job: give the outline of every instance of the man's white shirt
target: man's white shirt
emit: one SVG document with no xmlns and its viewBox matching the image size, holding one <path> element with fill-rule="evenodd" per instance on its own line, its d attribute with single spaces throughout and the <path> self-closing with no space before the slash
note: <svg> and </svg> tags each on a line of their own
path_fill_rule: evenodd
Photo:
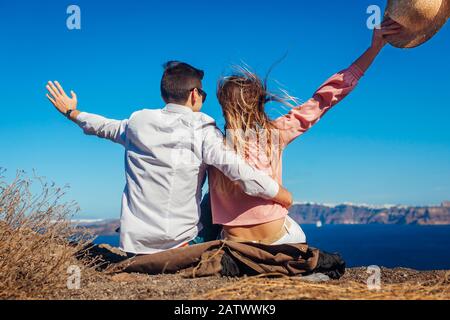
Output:
<svg viewBox="0 0 450 320">
<path fill-rule="evenodd" d="M 279 192 L 279 185 L 266 174 L 255 169 L 249 165 L 233 151 L 225 147 L 223 135 L 212 118 L 200 112 L 193 112 L 190 108 L 175 104 L 168 104 L 162 109 L 146 109 L 133 113 L 130 118 L 122 121 L 109 119 L 93 114 L 82 112 L 77 116 L 77 122 L 86 134 L 108 139 L 125 146 L 125 159 L 126 185 L 122 196 L 120 238 L 120 248 L 126 252 L 138 254 L 150 254 L 178 247 L 194 239 L 200 230 L 199 220 L 201 195 L 207 167 L 211 165 L 223 172 L 230 180 L 239 182 L 246 194 L 271 199 Z"/>
</svg>

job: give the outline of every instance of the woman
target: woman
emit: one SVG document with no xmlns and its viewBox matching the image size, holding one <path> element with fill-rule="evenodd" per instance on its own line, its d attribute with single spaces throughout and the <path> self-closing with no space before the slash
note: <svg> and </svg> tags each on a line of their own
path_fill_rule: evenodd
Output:
<svg viewBox="0 0 450 320">
<path fill-rule="evenodd" d="M 217 95 L 225 117 L 226 141 L 253 166 L 268 173 L 281 184 L 282 170 L 282 152 L 287 145 L 311 128 L 323 115 L 350 93 L 386 43 L 384 36 L 398 33 L 401 26 L 391 20 L 385 20 L 379 29 L 375 29 L 370 48 L 348 68 L 336 74 L 326 81 L 306 103 L 291 109 L 289 113 L 271 122 L 265 111 L 265 102 L 281 100 L 267 92 L 267 87 L 257 76 L 247 71 L 223 79 L 219 82 Z M 250 197 L 217 170 L 211 168 L 209 174 L 210 191 L 213 223 L 223 225 L 222 237 L 229 240 L 245 242 L 249 241 L 266 244 L 305 243 L 306 237 L 300 226 L 288 216 L 288 210 L 276 203 L 262 199 Z"/>
</svg>

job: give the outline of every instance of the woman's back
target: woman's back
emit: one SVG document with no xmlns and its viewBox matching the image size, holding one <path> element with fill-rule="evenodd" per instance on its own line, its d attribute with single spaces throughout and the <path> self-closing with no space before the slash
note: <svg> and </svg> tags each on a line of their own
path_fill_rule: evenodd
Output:
<svg viewBox="0 0 450 320">
<path fill-rule="evenodd" d="M 287 209 L 280 205 L 272 201 L 246 195 L 238 184 L 234 183 L 227 178 L 218 170 L 211 166 L 208 172 L 209 186 L 211 197 L 211 203 L 213 215 L 213 223 L 228 226 L 246 226 L 259 224 L 276 220 L 283 218 L 287 215 Z M 281 155 L 272 159 L 272 166 L 265 155 L 258 154 L 258 147 L 251 144 L 247 159 L 248 163 L 255 168 L 265 172 L 274 178 L 277 182 L 281 183 L 282 177 Z"/>
</svg>

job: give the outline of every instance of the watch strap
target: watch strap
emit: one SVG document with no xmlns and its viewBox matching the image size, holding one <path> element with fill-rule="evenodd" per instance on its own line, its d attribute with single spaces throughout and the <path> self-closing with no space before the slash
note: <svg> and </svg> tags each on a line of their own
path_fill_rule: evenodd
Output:
<svg viewBox="0 0 450 320">
<path fill-rule="evenodd" d="M 72 113 L 74 110 L 75 109 L 68 109 L 65 114 L 66 117 L 70 119 L 70 117 Z"/>
</svg>

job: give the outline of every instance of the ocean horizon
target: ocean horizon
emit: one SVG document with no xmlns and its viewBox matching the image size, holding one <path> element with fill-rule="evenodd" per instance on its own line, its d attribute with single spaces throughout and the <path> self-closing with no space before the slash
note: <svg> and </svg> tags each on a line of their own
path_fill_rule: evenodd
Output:
<svg viewBox="0 0 450 320">
<path fill-rule="evenodd" d="M 347 267 L 357 267 L 375 265 L 381 267 L 394 268 L 401 267 L 419 270 L 450 270 L 450 225 L 435 226 L 370 224 L 366 225 L 324 225 L 319 228 L 315 225 L 305 223 L 302 227 L 306 234 L 309 245 L 328 252 L 339 252 L 347 263 Z M 119 235 L 109 235 L 105 236 L 98 236 L 95 240 L 96 244 L 105 243 L 117 247 L 119 243 Z"/>
</svg>

